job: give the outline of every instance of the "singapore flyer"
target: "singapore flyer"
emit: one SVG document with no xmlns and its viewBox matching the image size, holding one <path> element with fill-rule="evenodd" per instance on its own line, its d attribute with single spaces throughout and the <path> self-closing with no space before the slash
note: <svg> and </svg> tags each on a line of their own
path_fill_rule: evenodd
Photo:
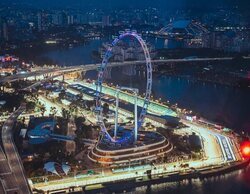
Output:
<svg viewBox="0 0 250 194">
<path fill-rule="evenodd" d="M 148 106 L 150 99 L 152 84 L 152 66 L 149 51 L 145 42 L 142 38 L 136 31 L 132 31 L 126 30 L 126 31 L 121 33 L 116 39 L 114 39 L 112 43 L 107 50 L 100 66 L 98 70 L 98 78 L 96 84 L 96 108 L 97 120 L 102 132 L 110 141 L 114 142 L 123 141 L 120 139 L 116 139 L 112 137 L 111 136 L 107 131 L 107 129 L 103 120 L 102 105 L 102 92 L 104 77 L 104 72 L 105 72 L 109 62 L 109 60 L 112 56 L 113 55 L 112 51 L 119 41 L 122 41 L 124 38 L 129 37 L 135 38 L 139 43 L 143 50 L 145 58 L 146 74 L 146 85 L 145 96 L 142 108 L 137 122 L 137 118 L 135 119 L 137 123 L 136 122 L 137 127 L 132 132 L 137 134 L 137 130 L 141 127 L 144 121 L 144 118 L 147 111 Z"/>
</svg>

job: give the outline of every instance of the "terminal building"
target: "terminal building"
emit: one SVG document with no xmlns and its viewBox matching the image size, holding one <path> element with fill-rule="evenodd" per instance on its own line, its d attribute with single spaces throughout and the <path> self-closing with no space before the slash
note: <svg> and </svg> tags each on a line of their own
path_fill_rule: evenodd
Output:
<svg viewBox="0 0 250 194">
<path fill-rule="evenodd" d="M 154 160 L 165 157 L 173 149 L 173 145 L 162 135 L 156 132 L 142 131 L 138 131 L 138 140 L 136 144 L 131 144 L 127 143 L 127 145 L 122 145 L 116 142 L 112 143 L 106 141 L 102 139 L 98 142 L 96 146 L 89 152 L 88 156 L 90 160 L 96 163 L 107 165 L 112 165 L 116 166 L 123 165 L 129 165 L 136 164 L 149 163 Z"/>
</svg>

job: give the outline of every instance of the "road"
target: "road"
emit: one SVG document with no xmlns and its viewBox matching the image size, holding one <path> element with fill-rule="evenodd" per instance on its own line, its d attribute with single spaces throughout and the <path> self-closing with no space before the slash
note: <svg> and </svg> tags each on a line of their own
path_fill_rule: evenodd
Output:
<svg viewBox="0 0 250 194">
<path fill-rule="evenodd" d="M 207 153 L 207 157 L 209 158 L 210 157 L 215 162 L 232 162 L 237 160 L 241 158 L 237 157 L 239 150 L 233 146 L 235 146 L 234 140 L 233 139 L 221 134 L 222 133 L 217 132 L 214 130 L 210 129 L 205 126 L 184 120 L 181 120 L 181 122 L 188 126 L 195 132 L 203 136 L 203 138 L 207 143 L 204 147 L 205 152 Z M 216 150 L 211 147 L 218 143 L 217 147 L 219 147 L 221 151 Z M 208 136 L 212 136 L 216 141 L 211 142 L 211 137 Z M 220 158 L 220 161 L 219 161 L 214 158 Z"/>
<path fill-rule="evenodd" d="M 62 67 L 52 68 L 35 71 L 24 74 L 18 74 L 0 78 L 0 83 L 12 82 L 30 77 L 34 77 L 36 76 L 53 74 L 57 73 L 58 76 L 63 74 L 66 73 L 77 71 L 85 71 L 97 69 L 100 65 L 101 64 L 85 64 L 85 65 Z M 152 64 L 163 63 L 177 63 L 192 62 L 221 61 L 229 61 L 233 59 L 233 57 L 225 57 L 221 58 L 194 58 L 188 59 L 190 58 L 178 59 L 173 59 L 155 60 L 151 60 Z M 115 62 L 109 63 L 108 67 L 114 67 L 130 65 L 132 64 L 137 65 L 145 63 L 145 61 L 127 61 L 123 62 Z M 242 57 L 245 59 L 250 59 L 250 57 Z"/>
<path fill-rule="evenodd" d="M 230 162 L 236 160 L 236 157 L 233 151 L 232 144 L 231 146 L 230 141 L 228 137 L 218 134 L 216 134 L 217 139 L 220 145 L 224 158 L 224 160 Z"/>
<path fill-rule="evenodd" d="M 35 112 L 26 114 L 22 114 L 22 117 L 24 117 L 28 119 L 29 119 L 30 116 L 40 116 L 41 114 L 40 110 L 39 112 Z M 6 116 L 1 116 L 0 118 L 0 122 L 2 122 L 6 121 L 9 117 L 10 115 Z M 0 158 L 1 160 L 1 155 Z"/>
<path fill-rule="evenodd" d="M 76 136 L 75 132 L 76 130 L 76 126 L 75 121 L 73 117 L 71 117 L 68 123 L 67 133 L 66 135 L 70 137 L 74 137 Z M 66 145 L 65 145 L 67 152 L 71 153 L 74 152 L 75 152 L 76 146 L 75 142 L 73 141 L 66 141 Z"/>
<path fill-rule="evenodd" d="M 233 148 L 235 146 L 231 141 L 235 141 L 233 139 L 207 127 L 193 122 L 182 120 L 183 123 L 189 127 L 180 130 L 184 130 L 183 132 L 185 133 L 185 129 L 192 132 L 196 132 L 204 142 L 203 148 L 204 148 L 205 155 L 204 159 L 200 160 L 196 160 L 184 161 L 190 165 L 186 170 L 191 168 L 200 169 L 204 169 L 216 167 L 221 167 L 227 165 L 231 162 L 237 161 L 237 160 L 241 161 L 241 158 L 236 157 L 238 150 Z M 34 188 L 41 189 L 45 191 L 49 190 L 70 188 L 76 186 L 76 187 L 80 186 L 110 182 L 120 180 L 145 176 L 146 171 L 150 169 L 152 170 L 152 175 L 155 175 L 159 173 L 165 173 L 169 174 L 173 173 L 180 172 L 184 169 L 180 165 L 185 162 L 180 161 L 179 162 L 169 163 L 155 164 L 154 167 L 150 166 L 145 166 L 141 169 L 133 170 L 130 169 L 126 171 L 118 173 L 114 173 L 111 171 L 89 176 L 80 175 L 76 177 L 67 177 L 61 180 L 53 180 L 46 182 L 34 183 L 33 186 Z M 225 151 L 228 149 L 230 151 Z M 222 153 L 225 152 L 225 155 Z"/>
<path fill-rule="evenodd" d="M 148 112 L 151 113 L 159 115 L 167 115 L 176 116 L 178 115 L 167 106 L 156 102 L 154 101 L 150 101 L 150 103 L 148 107 Z M 72 86 L 77 85 L 78 87 L 82 87 L 88 89 L 88 90 L 83 92 L 87 93 L 86 92 L 94 98 L 95 97 L 94 95 L 96 88 L 95 84 L 91 83 L 88 83 L 84 81 L 76 81 L 78 82 L 72 81 L 68 81 L 66 82 L 72 85 Z M 119 95 L 119 99 L 128 102 L 132 104 L 134 104 L 134 95 L 129 93 L 125 91 L 121 91 Z M 113 96 L 115 99 L 116 93 L 116 89 L 105 85 L 104 87 L 103 85 L 102 92 L 106 95 Z M 140 96 L 138 96 L 138 101 L 137 99 L 138 105 L 138 107 L 142 107 L 144 102 L 144 98 Z M 76 90 L 82 93 L 83 93 L 80 89 L 74 88 Z"/>
<path fill-rule="evenodd" d="M 2 141 L 3 147 L 6 157 L 6 161 L 8 164 L 8 166 L 5 162 L 4 165 L 6 165 L 6 169 L 10 168 L 10 173 L 3 176 L 3 177 L 2 184 L 3 182 L 3 187 L 6 193 L 10 193 L 27 194 L 31 193 L 31 191 L 25 175 L 23 165 L 13 140 L 12 133 L 13 135 L 13 128 L 18 117 L 21 113 L 25 111 L 27 105 L 23 104 L 5 121 L 5 122 L 2 128 Z"/>
</svg>

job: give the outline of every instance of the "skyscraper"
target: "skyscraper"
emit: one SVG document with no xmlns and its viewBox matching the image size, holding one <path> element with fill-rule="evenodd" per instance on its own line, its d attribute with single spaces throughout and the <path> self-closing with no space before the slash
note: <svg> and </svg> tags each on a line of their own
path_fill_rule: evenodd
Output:
<svg viewBox="0 0 250 194">
<path fill-rule="evenodd" d="M 37 16 L 38 21 L 37 22 L 38 31 L 42 31 L 42 14 L 40 11 Z"/>
<path fill-rule="evenodd" d="M 9 40 L 8 25 L 7 21 L 5 19 L 1 18 L 0 19 L 0 39 L 4 41 L 8 41 Z"/>
<path fill-rule="evenodd" d="M 6 41 L 10 40 L 9 39 L 8 26 L 7 22 L 5 21 L 2 26 L 3 31 L 2 29 L 3 33 L 3 39 Z"/>
<path fill-rule="evenodd" d="M 62 25 L 63 23 L 63 18 L 62 13 L 58 12 L 53 14 L 52 15 L 52 24 L 55 25 Z"/>
<path fill-rule="evenodd" d="M 110 26 L 110 16 L 102 16 L 102 27 L 109 26 Z"/>
<path fill-rule="evenodd" d="M 68 25 L 70 25 L 74 24 L 74 16 L 72 15 L 68 15 L 67 17 L 67 21 Z"/>
<path fill-rule="evenodd" d="M 48 18 L 47 14 L 43 12 L 39 12 L 37 16 L 37 27 L 38 31 L 42 31 L 47 29 L 48 27 Z"/>
</svg>

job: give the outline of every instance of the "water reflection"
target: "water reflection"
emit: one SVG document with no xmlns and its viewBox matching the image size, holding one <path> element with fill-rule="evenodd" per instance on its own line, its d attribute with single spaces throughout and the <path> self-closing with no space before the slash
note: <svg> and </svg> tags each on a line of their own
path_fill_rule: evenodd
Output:
<svg viewBox="0 0 250 194">
<path fill-rule="evenodd" d="M 150 194 L 164 194 L 169 193 L 174 194 L 172 193 L 183 194 L 239 194 L 248 194 L 250 191 L 250 183 L 246 176 L 249 178 L 250 174 L 249 168 L 249 169 L 236 171 L 228 174 L 214 177 L 208 178 L 201 180 L 200 179 L 184 180 L 179 182 L 165 183 L 158 184 L 138 187 L 134 191 L 126 193 L 139 194 L 145 193 Z"/>
</svg>

